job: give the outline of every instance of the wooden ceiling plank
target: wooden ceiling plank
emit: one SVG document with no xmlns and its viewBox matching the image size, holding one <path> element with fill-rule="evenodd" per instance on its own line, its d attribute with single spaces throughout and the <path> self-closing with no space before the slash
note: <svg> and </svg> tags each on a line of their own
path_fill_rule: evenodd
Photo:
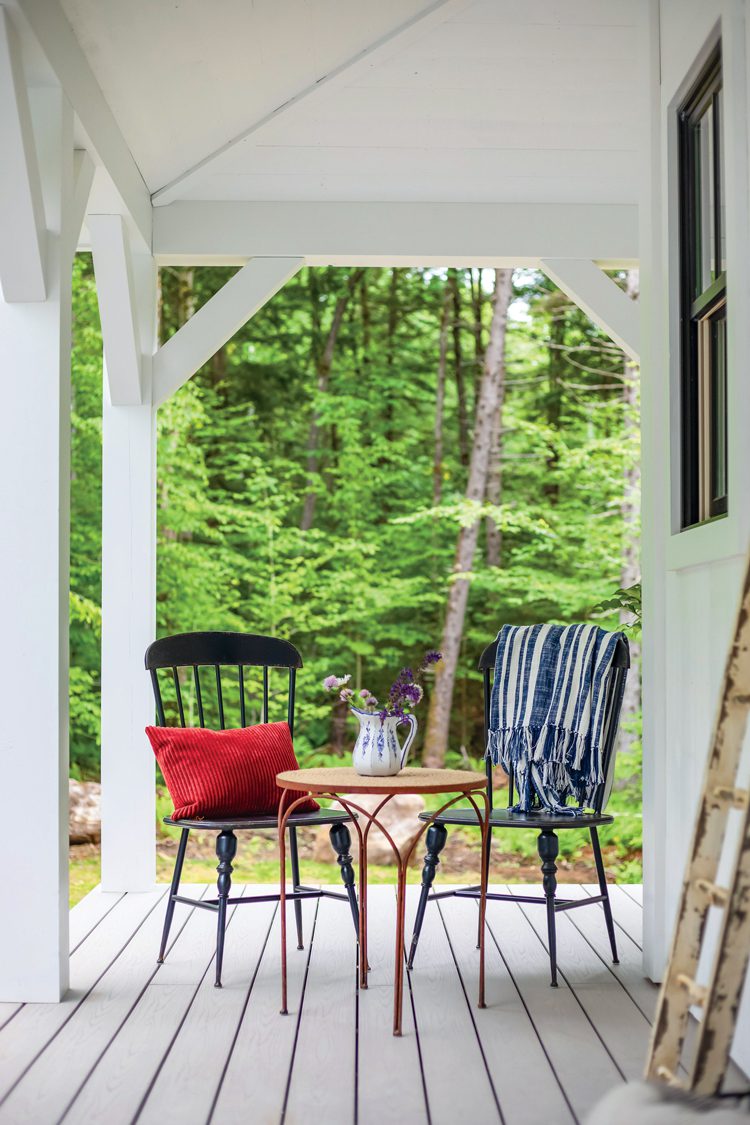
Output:
<svg viewBox="0 0 750 1125">
<path fill-rule="evenodd" d="M 218 157 L 258 136 L 267 125 L 278 122 L 282 116 L 303 102 L 309 105 L 342 81 L 348 82 L 375 66 L 379 60 L 402 48 L 434 24 L 439 23 L 466 7 L 470 0 L 435 0 L 431 5 L 377 41 L 369 47 L 288 99 L 281 105 L 251 125 L 241 134 L 212 153 L 154 193 L 152 197 L 154 204 L 162 205 L 178 200 L 186 186 L 204 174 Z"/>
</svg>

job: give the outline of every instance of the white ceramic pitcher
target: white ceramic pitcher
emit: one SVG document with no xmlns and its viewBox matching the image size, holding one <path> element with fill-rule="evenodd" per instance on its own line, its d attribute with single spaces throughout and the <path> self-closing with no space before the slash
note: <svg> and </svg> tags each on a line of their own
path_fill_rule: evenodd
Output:
<svg viewBox="0 0 750 1125">
<path fill-rule="evenodd" d="M 417 731 L 417 718 L 410 713 L 400 720 L 398 716 L 389 715 L 383 718 L 379 712 L 369 712 L 351 706 L 352 713 L 356 715 L 360 723 L 360 729 L 353 752 L 353 765 L 357 773 L 364 776 L 392 776 L 398 774 L 406 763 L 409 750 Z M 409 724 L 410 729 L 403 746 L 400 747 L 397 734 L 397 727 L 400 722 Z"/>
</svg>

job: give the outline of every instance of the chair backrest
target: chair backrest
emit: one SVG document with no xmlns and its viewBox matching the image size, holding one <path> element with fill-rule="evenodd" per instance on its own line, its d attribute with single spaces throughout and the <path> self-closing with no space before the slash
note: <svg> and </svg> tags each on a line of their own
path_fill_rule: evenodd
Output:
<svg viewBox="0 0 750 1125">
<path fill-rule="evenodd" d="M 621 636 L 616 647 L 612 669 L 607 687 L 604 724 L 605 742 L 602 751 L 602 762 L 603 782 L 596 787 L 591 804 L 595 811 L 601 813 L 605 808 L 611 792 L 614 775 L 617 737 L 622 697 L 622 689 L 630 667 L 629 645 Z M 478 666 L 483 675 L 484 697 L 484 730 L 486 747 L 490 720 L 490 701 L 498 642 L 496 638 L 481 654 Z M 491 806 L 493 786 L 492 761 L 488 758 L 486 764 L 488 783 L 488 795 Z M 514 779 L 510 775 L 508 807 L 514 804 Z"/>
<path fill-rule="evenodd" d="M 269 669 L 283 669 L 288 671 L 282 695 L 286 698 L 286 715 L 279 706 L 278 720 L 285 718 L 293 735 L 296 673 L 302 666 L 301 654 L 290 642 L 273 637 L 232 632 L 192 632 L 165 637 L 151 644 L 145 653 L 145 665 L 151 677 L 159 726 L 167 726 L 167 713 L 172 712 L 181 726 L 251 726 L 255 722 L 269 722 L 269 701 L 278 702 L 270 688 Z M 245 676 L 248 669 L 257 669 L 260 674 Z"/>
</svg>

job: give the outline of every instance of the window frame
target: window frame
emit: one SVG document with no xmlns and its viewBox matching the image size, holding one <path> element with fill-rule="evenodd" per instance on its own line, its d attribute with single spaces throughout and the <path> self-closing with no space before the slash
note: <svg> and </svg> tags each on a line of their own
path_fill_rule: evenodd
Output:
<svg viewBox="0 0 750 1125">
<path fill-rule="evenodd" d="M 726 414 L 726 318 L 727 298 L 726 269 L 722 270 L 723 222 L 722 210 L 723 102 L 722 43 L 717 44 L 678 110 L 678 169 L 680 293 L 680 373 L 681 531 L 726 516 L 728 510 Z M 702 289 L 704 228 L 701 207 L 701 145 L 699 124 L 711 108 L 713 116 L 710 179 L 713 192 L 710 225 L 714 246 L 711 267 L 712 281 Z M 721 402 L 722 417 L 717 419 L 716 402 Z"/>
</svg>

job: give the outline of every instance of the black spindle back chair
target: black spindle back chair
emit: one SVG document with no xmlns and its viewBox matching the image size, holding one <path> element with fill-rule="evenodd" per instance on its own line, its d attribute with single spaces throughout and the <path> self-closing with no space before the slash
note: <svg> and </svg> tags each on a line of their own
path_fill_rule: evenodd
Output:
<svg viewBox="0 0 750 1125">
<path fill-rule="evenodd" d="M 613 823 L 614 817 L 604 812 L 613 783 L 622 692 L 630 665 L 629 646 L 622 634 L 616 648 L 607 688 L 602 756 L 602 782 L 595 788 L 589 809 L 574 817 L 555 815 L 538 806 L 526 813 L 514 811 L 514 783 L 512 775 L 508 778 L 508 807 L 496 810 L 493 800 L 493 762 L 486 759 L 487 791 L 491 813 L 487 838 L 488 862 L 493 827 L 534 829 L 538 832 L 537 847 L 541 863 L 544 897 L 488 892 L 487 899 L 546 904 L 551 974 L 551 985 L 557 986 L 556 929 L 556 912 L 602 903 L 614 963 L 618 963 L 615 931 L 598 834 L 599 827 Z M 557 898 L 556 859 L 559 851 L 558 830 L 589 829 L 600 891 L 599 895 L 576 899 Z M 479 826 L 474 810 L 452 809 L 437 818 L 426 833 L 427 852 L 424 863 L 422 886 L 408 963 L 410 969 L 413 965 L 428 899 L 452 896 L 479 897 L 480 887 L 471 887 L 430 894 L 441 852 L 447 840 L 447 825 L 466 827 Z M 482 653 L 478 666 L 483 676 L 485 748 L 490 724 L 490 704 L 498 641 L 494 640 Z"/>
<path fill-rule="evenodd" d="M 293 737 L 297 669 L 302 667 L 301 655 L 291 642 L 268 636 L 230 632 L 193 632 L 161 638 L 148 647 L 144 662 L 152 680 L 158 725 L 196 726 L 222 729 L 272 721 L 268 711 L 273 710 L 277 721 L 286 719 Z M 227 907 L 231 904 L 278 901 L 279 893 L 230 898 L 232 865 L 237 849 L 236 830 L 277 830 L 277 817 L 251 815 L 244 817 L 200 819 L 164 818 L 164 823 L 182 828 L 168 902 L 158 961 L 163 963 L 176 902 L 217 912 L 216 986 L 220 988 Z M 358 911 L 350 853 L 351 837 L 346 822 L 352 818 L 343 811 L 324 809 L 292 815 L 289 819 L 289 840 L 293 888 L 287 898 L 293 898 L 299 949 L 303 948 L 301 899 L 326 895 L 349 902 L 355 926 L 358 930 Z M 297 826 L 329 824 L 332 844 L 336 851 L 346 894 L 304 886 L 300 883 Z M 178 891 L 190 830 L 216 831 L 217 884 L 218 897 L 214 900 L 197 900 L 181 896 Z M 271 670 L 282 673 L 283 686 L 275 695 L 271 688 Z"/>
</svg>

